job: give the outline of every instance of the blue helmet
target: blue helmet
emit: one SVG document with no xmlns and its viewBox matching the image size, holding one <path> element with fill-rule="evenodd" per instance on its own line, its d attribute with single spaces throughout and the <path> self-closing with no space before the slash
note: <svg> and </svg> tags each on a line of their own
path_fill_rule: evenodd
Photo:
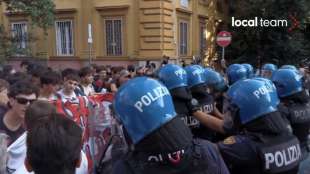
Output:
<svg viewBox="0 0 310 174">
<path fill-rule="evenodd" d="M 267 63 L 268 64 L 264 64 L 261 70 L 262 70 L 261 75 L 262 77 L 266 78 L 271 79 L 273 72 L 277 70 L 277 66 L 273 64 Z"/>
<path fill-rule="evenodd" d="M 189 87 L 192 87 L 197 85 L 202 84 L 206 82 L 204 70 L 201 66 L 197 65 L 191 65 L 186 67 L 185 66 L 185 70 L 187 74 L 188 84 Z"/>
<path fill-rule="evenodd" d="M 239 64 L 233 64 L 229 66 L 227 70 L 227 74 L 228 80 L 230 85 L 236 82 L 237 81 L 242 79 L 246 79 L 247 77 L 247 71 L 245 67 Z"/>
<path fill-rule="evenodd" d="M 293 65 L 284 65 L 279 68 L 281 69 L 286 69 L 297 70 L 297 68 Z"/>
<path fill-rule="evenodd" d="M 159 80 L 163 82 L 166 87 L 170 90 L 175 88 L 187 86 L 188 85 L 187 80 L 187 75 L 185 70 L 181 67 L 177 65 L 173 64 L 168 64 L 162 67 L 161 67 L 158 73 L 158 76 Z"/>
<path fill-rule="evenodd" d="M 254 75 L 254 69 L 252 65 L 250 64 L 244 63 L 246 64 L 241 64 L 246 68 L 247 72 L 247 78 L 252 78 Z"/>
<path fill-rule="evenodd" d="M 207 85 L 212 87 L 216 90 L 219 91 L 223 91 L 227 86 L 225 81 L 222 75 L 219 73 L 211 69 L 207 69 L 207 68 L 205 69 L 206 83 Z"/>
<path fill-rule="evenodd" d="M 144 77 L 137 77 L 129 81 L 120 88 L 116 94 L 115 98 L 114 105 L 116 116 L 122 123 L 126 129 L 130 137 L 134 144 L 138 143 L 142 139 L 175 117 L 176 117 L 176 114 L 172 99 L 168 89 L 164 85 L 158 81 L 150 78 Z"/>
<path fill-rule="evenodd" d="M 280 69 L 274 73 L 272 77 L 272 81 L 273 81 L 277 88 L 278 95 L 281 97 L 285 97 L 302 91 L 303 89 L 303 78 L 301 74 L 298 71 L 289 69 Z"/>
<path fill-rule="evenodd" d="M 270 80 L 262 78 L 252 78 L 254 79 L 249 79 L 236 82 L 230 88 L 227 93 L 231 103 L 235 105 L 239 108 L 239 115 L 241 123 L 245 124 L 249 122 L 265 115 L 272 112 L 277 111 L 277 107 L 280 102 L 274 84 Z"/>
<path fill-rule="evenodd" d="M 278 69 L 276 65 L 269 63 L 265 64 L 264 64 L 262 68 L 262 70 L 274 72 L 275 71 Z"/>
</svg>

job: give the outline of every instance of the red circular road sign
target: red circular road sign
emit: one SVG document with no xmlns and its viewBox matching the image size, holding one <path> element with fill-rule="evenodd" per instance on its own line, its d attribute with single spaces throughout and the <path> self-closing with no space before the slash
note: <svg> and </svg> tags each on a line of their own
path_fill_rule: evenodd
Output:
<svg viewBox="0 0 310 174">
<path fill-rule="evenodd" d="M 226 31 L 221 31 L 221 32 L 217 34 L 217 36 L 216 41 L 219 46 L 224 47 L 228 46 L 231 42 L 231 33 Z"/>
</svg>

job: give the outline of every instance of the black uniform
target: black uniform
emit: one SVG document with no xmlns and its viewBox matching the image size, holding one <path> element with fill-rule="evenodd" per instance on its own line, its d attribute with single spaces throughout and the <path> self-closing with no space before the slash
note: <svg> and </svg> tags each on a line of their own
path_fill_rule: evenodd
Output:
<svg viewBox="0 0 310 174">
<path fill-rule="evenodd" d="M 205 140 L 198 139 L 194 139 L 190 130 L 179 117 L 175 117 L 175 118 L 150 134 L 134 145 L 134 150 L 129 152 L 126 156 L 119 161 L 114 168 L 114 174 L 229 174 L 228 170 L 220 154 L 215 145 Z"/>
<path fill-rule="evenodd" d="M 298 94 L 297 95 L 295 99 L 295 97 L 290 100 L 284 105 L 283 103 L 279 108 L 281 112 L 290 122 L 293 130 L 294 135 L 298 138 L 300 142 L 303 159 L 307 157 L 309 153 L 310 149 L 309 147 L 310 145 L 310 102 L 308 97 L 306 96 L 304 91 Z"/>
<path fill-rule="evenodd" d="M 199 89 L 199 87 L 196 88 L 196 90 L 194 86 L 191 91 L 194 98 L 198 100 L 199 104 L 199 106 L 204 113 L 209 114 L 213 113 L 215 105 L 213 97 L 207 93 L 203 87 Z M 208 140 L 214 142 L 216 142 L 217 136 L 216 132 L 208 128 L 201 124 L 198 124 L 200 125 L 196 128 L 193 128 L 192 131 L 194 136 L 200 138 Z"/>
<path fill-rule="evenodd" d="M 301 159 L 301 153 L 299 141 L 296 137 L 288 132 L 285 127 L 287 123 L 282 119 L 280 114 L 278 112 L 273 119 L 274 123 L 267 121 L 256 124 L 250 129 L 226 139 L 222 142 L 218 143 L 218 147 L 224 160 L 232 174 L 281 174 L 296 174 L 298 171 L 299 163 Z M 276 131 L 279 127 L 277 122 L 282 122 L 281 130 Z"/>
<path fill-rule="evenodd" d="M 175 109 L 177 113 L 188 127 L 192 130 L 198 128 L 199 128 L 200 124 L 198 120 L 194 118 L 191 114 L 191 110 L 189 107 L 189 103 L 191 102 L 192 96 L 190 92 L 187 88 L 183 87 L 182 87 L 171 90 L 170 92 L 172 96 Z"/>
<path fill-rule="evenodd" d="M 115 167 L 113 174 L 230 174 L 223 160 L 214 145 L 204 140 L 193 140 L 193 144 L 189 147 L 185 149 L 179 151 L 181 155 L 181 159 L 178 163 L 172 162 L 165 156 L 169 156 L 167 155 L 161 154 L 151 157 L 145 154 L 137 153 L 133 153 L 129 154 L 126 158 L 120 161 Z M 172 156 L 176 154 L 173 152 Z"/>
</svg>

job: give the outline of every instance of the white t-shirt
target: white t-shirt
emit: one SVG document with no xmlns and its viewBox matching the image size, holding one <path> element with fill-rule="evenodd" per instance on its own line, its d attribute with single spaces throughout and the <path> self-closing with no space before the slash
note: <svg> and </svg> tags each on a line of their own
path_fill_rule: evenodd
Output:
<svg viewBox="0 0 310 174">
<path fill-rule="evenodd" d="M 82 89 L 85 95 L 88 96 L 92 95 L 96 92 L 95 91 L 92 84 L 90 84 L 86 86 L 81 85 L 81 87 L 84 89 Z"/>
<path fill-rule="evenodd" d="M 58 99 L 59 98 L 55 95 L 57 94 L 53 94 L 48 97 L 39 96 L 38 99 L 38 100 L 49 101 L 53 101 Z"/>
<path fill-rule="evenodd" d="M 12 170 L 13 174 L 34 174 L 32 171 L 31 173 L 27 171 L 24 165 L 24 161 L 26 156 L 27 149 L 26 145 L 26 141 L 27 133 L 25 132 L 24 134 L 19 137 L 16 141 L 9 146 L 7 150 L 8 154 L 8 158 L 7 167 Z M 80 167 L 76 169 L 76 174 L 87 174 L 88 172 L 88 162 L 86 156 L 82 150 L 81 152 L 81 156 L 82 158 Z"/>
</svg>

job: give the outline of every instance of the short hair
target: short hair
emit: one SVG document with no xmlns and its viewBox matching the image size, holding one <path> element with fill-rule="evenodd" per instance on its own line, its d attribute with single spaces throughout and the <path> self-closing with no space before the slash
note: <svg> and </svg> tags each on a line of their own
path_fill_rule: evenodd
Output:
<svg viewBox="0 0 310 174">
<path fill-rule="evenodd" d="M 67 81 L 68 80 L 71 80 L 79 82 L 80 81 L 80 77 L 76 74 L 70 74 L 65 77 Z"/>
<path fill-rule="evenodd" d="M 103 65 L 99 65 L 101 66 L 97 66 L 96 69 L 96 73 L 100 73 L 102 71 L 107 71 L 107 68 Z"/>
<path fill-rule="evenodd" d="M 76 123 L 65 116 L 61 114 L 54 113 L 47 117 L 45 117 L 36 124 L 33 128 L 28 131 L 27 138 L 27 150 L 26 157 L 28 162 L 36 174 L 65 174 L 74 173 L 77 164 L 80 158 L 80 155 L 82 143 L 82 130 Z"/>
<path fill-rule="evenodd" d="M 4 65 L 3 68 L 3 72 L 7 74 L 8 74 L 15 68 L 11 65 Z"/>
<path fill-rule="evenodd" d="M 61 73 L 62 77 L 65 78 L 66 77 L 70 74 L 76 74 L 77 72 L 77 70 L 71 68 L 68 68 L 64 69 Z"/>
<path fill-rule="evenodd" d="M 60 74 L 56 73 L 58 72 L 52 71 L 47 71 L 41 75 L 40 79 L 41 85 L 46 84 L 46 85 L 51 84 L 56 84 L 60 83 L 60 79 L 61 80 Z"/>
<path fill-rule="evenodd" d="M 28 60 L 23 60 L 22 62 L 21 60 L 20 67 L 24 66 L 28 66 L 30 63 L 30 61 Z"/>
<path fill-rule="evenodd" d="M 93 69 L 90 67 L 83 67 L 79 72 L 79 76 L 82 77 L 84 77 L 93 73 Z"/>
<path fill-rule="evenodd" d="M 45 67 L 41 65 L 36 65 L 35 68 L 34 68 L 28 71 L 30 72 L 28 72 L 31 76 L 35 77 L 39 77 L 39 79 L 42 75 L 43 74 L 47 71 L 47 67 Z"/>
<path fill-rule="evenodd" d="M 18 73 L 12 74 L 7 77 L 6 78 L 10 85 L 12 85 L 17 82 L 23 80 L 30 80 L 31 78 L 31 76 L 25 73 L 21 72 L 16 72 Z"/>
<path fill-rule="evenodd" d="M 19 81 L 10 86 L 8 94 L 8 97 L 12 97 L 13 98 L 20 94 L 28 95 L 35 94 L 37 97 L 39 94 L 39 88 L 35 85 L 29 81 L 25 80 L 20 80 L 22 81 Z"/>
<path fill-rule="evenodd" d="M 39 121 L 40 123 L 40 119 L 46 117 L 51 114 L 56 113 L 56 107 L 50 103 L 46 101 L 40 100 L 38 100 L 34 102 L 28 107 L 27 108 L 25 114 L 25 123 L 27 130 L 29 130 L 33 128 Z"/>
</svg>

